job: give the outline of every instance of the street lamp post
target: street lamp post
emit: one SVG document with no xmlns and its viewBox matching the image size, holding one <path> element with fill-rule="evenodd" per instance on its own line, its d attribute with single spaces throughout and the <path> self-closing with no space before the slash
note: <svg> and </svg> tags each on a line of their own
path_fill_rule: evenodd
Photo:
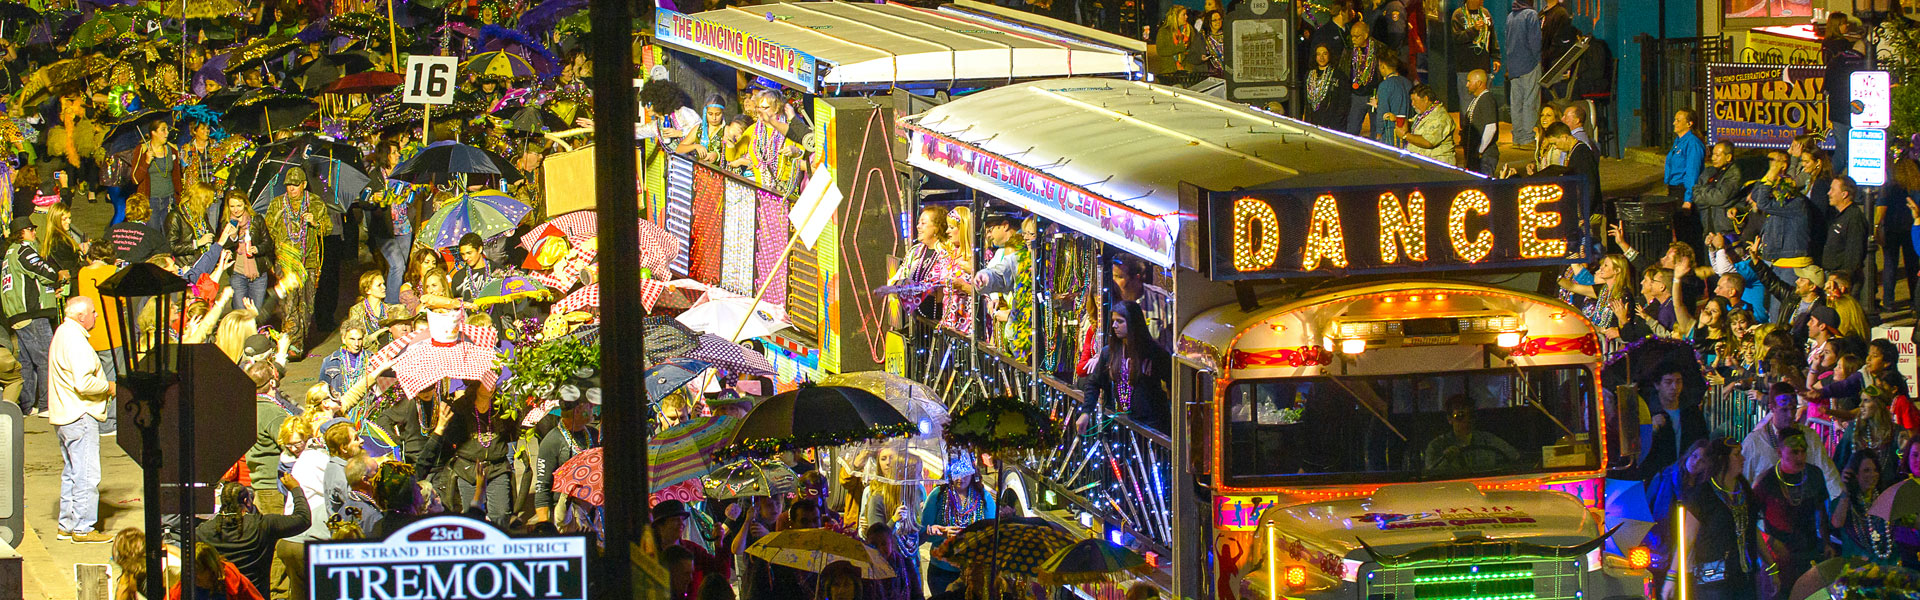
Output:
<svg viewBox="0 0 1920 600">
<path fill-rule="evenodd" d="M 181 358 L 179 345 L 168 338 L 167 327 L 185 314 L 181 294 L 189 286 L 184 279 L 160 266 L 149 263 L 137 263 L 124 268 L 100 284 L 101 298 L 113 305 L 99 307 L 109 339 L 118 350 L 111 353 L 119 383 L 129 384 L 133 399 L 128 407 L 143 439 L 142 458 L 145 503 L 147 578 L 145 587 L 147 598 L 165 598 L 163 511 L 154 505 L 161 499 L 161 460 L 159 423 L 166 392 L 179 378 Z M 181 394 L 182 407 L 175 413 L 181 416 L 180 456 L 169 457 L 179 465 L 183 559 L 180 574 L 183 588 L 191 589 L 193 579 L 192 540 L 193 503 L 191 462 L 186 459 L 192 455 L 191 398 Z M 138 316 L 149 307 L 153 316 L 146 324 Z"/>
</svg>

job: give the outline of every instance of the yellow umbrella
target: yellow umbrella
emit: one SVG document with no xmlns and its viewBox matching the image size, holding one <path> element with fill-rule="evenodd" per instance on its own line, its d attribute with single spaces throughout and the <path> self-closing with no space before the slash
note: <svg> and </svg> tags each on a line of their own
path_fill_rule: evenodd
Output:
<svg viewBox="0 0 1920 600">
<path fill-rule="evenodd" d="M 875 550 L 857 539 L 829 529 L 796 529 L 775 532 L 757 541 L 746 550 L 748 554 L 775 564 L 817 573 L 836 562 L 847 561 L 859 569 L 863 579 L 885 579 L 897 576 L 888 561 Z"/>
</svg>

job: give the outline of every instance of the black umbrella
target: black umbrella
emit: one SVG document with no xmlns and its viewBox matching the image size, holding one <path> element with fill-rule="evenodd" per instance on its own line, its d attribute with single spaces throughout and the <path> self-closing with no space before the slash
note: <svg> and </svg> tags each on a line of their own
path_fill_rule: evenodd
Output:
<svg viewBox="0 0 1920 600">
<path fill-rule="evenodd" d="M 146 141 L 146 129 L 155 123 L 164 122 L 172 123 L 173 111 L 166 109 L 149 109 L 129 116 L 113 124 L 110 128 L 103 144 L 103 149 L 109 154 L 114 154 L 137 147 L 141 142 Z"/>
<path fill-rule="evenodd" d="M 258 135 L 266 135 L 276 131 L 296 126 L 303 122 L 317 110 L 318 106 L 311 98 L 295 94 L 264 92 L 240 99 L 224 115 L 222 121 L 224 128 L 231 133 Z"/>
<path fill-rule="evenodd" d="M 508 182 L 517 181 L 524 178 L 520 171 L 507 160 L 488 150 L 455 142 L 441 141 L 428 146 L 409 160 L 399 165 L 389 178 L 417 184 L 435 184 L 452 180 L 455 174 L 478 175 L 495 175 Z"/>
<path fill-rule="evenodd" d="M 349 74 L 364 72 L 374 68 L 374 61 L 364 53 L 356 52 L 344 52 L 322 56 L 299 67 L 291 73 L 291 80 L 302 92 L 313 93 Z"/>
<path fill-rule="evenodd" d="M 1707 388 L 1703 370 L 1692 345 L 1684 341 L 1667 338 L 1650 337 L 1629 345 L 1624 353 L 1611 358 L 1602 371 L 1603 384 L 1610 389 L 1619 385 L 1634 384 L 1650 386 L 1663 374 L 1670 370 L 1680 372 L 1684 378 L 1683 403 L 1690 404 L 1699 401 Z"/>
<path fill-rule="evenodd" d="M 250 96 L 255 96 L 268 91 L 263 88 L 243 87 L 223 87 L 223 88 L 208 94 L 200 100 L 199 105 L 204 106 L 217 113 L 225 113 L 232 109 L 239 101 Z M 226 77 L 223 73 L 220 77 Z"/>
<path fill-rule="evenodd" d="M 546 110 L 543 105 L 529 104 L 513 108 L 504 109 L 494 114 L 507 122 L 507 129 L 520 132 L 537 134 L 545 132 L 566 129 L 566 124 L 550 111 Z"/>
<path fill-rule="evenodd" d="M 325 139 L 313 134 L 304 134 L 257 148 L 249 159 L 234 167 L 227 180 L 230 190 L 244 191 L 249 198 L 259 198 L 264 190 L 277 183 L 279 175 L 287 168 L 295 165 L 309 168 L 319 161 L 337 161 L 358 174 L 360 179 L 365 180 L 365 168 L 358 148 L 350 144 Z M 309 172 L 310 179 L 316 179 L 323 173 Z"/>
<path fill-rule="evenodd" d="M 731 455 L 769 455 L 785 450 L 837 445 L 904 435 L 916 429 L 898 409 L 871 392 L 853 387 L 806 385 L 797 390 L 773 396 L 753 409 L 745 418 L 730 445 L 720 453 Z"/>
</svg>

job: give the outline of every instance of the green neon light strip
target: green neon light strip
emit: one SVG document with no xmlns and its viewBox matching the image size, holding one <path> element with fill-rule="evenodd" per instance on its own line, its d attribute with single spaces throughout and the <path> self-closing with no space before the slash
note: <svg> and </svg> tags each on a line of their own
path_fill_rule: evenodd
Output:
<svg viewBox="0 0 1920 600">
<path fill-rule="evenodd" d="M 1533 593 L 1514 593 L 1516 594 L 1473 596 L 1435 597 L 1431 600 L 1532 600 L 1538 597 Z"/>
<path fill-rule="evenodd" d="M 1441 575 L 1419 576 L 1414 579 L 1414 583 L 1439 583 L 1500 580 L 1528 579 L 1533 577 L 1533 573 L 1530 569 L 1522 571 L 1492 572 L 1467 573 L 1455 575 Z"/>
</svg>

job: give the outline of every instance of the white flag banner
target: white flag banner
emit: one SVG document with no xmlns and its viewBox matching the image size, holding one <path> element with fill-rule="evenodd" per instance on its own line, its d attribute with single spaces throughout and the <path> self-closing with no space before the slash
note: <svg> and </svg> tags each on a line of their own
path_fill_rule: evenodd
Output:
<svg viewBox="0 0 1920 600">
<path fill-rule="evenodd" d="M 798 234 L 808 248 L 812 248 L 837 211 L 844 198 L 834 181 L 834 172 L 824 165 L 810 177 L 790 212 L 789 217 Z"/>
</svg>

